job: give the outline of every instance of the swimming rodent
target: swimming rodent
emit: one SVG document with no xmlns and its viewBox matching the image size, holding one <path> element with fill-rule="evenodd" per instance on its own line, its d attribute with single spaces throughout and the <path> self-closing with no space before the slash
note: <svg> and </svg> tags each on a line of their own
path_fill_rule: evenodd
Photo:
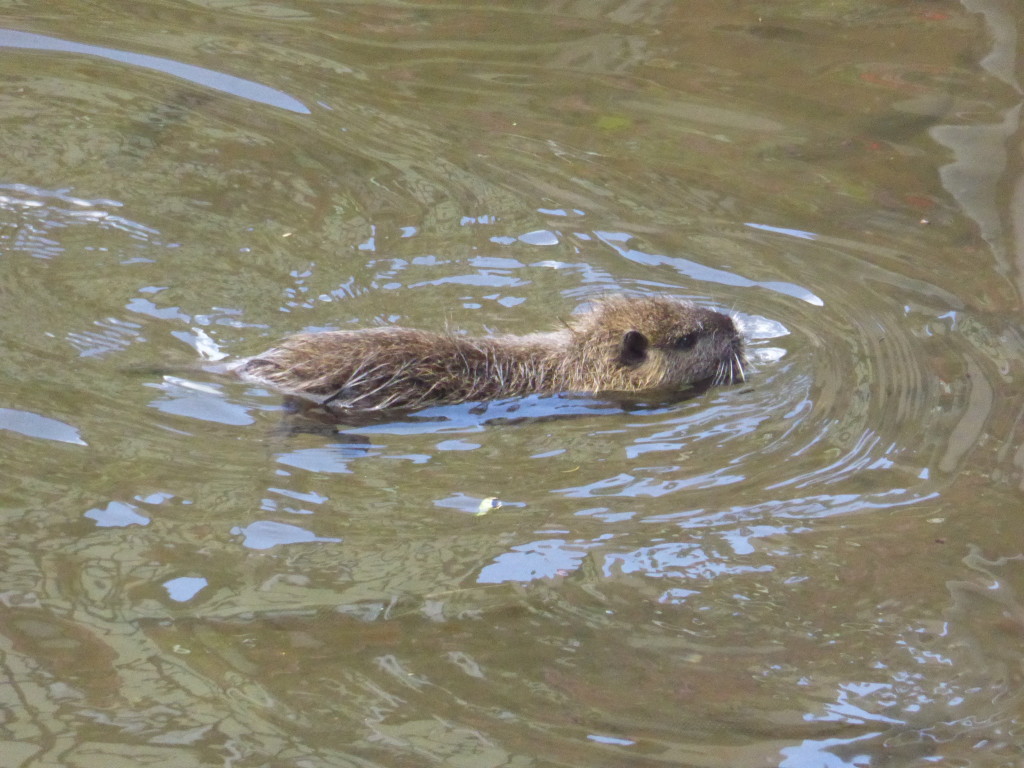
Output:
<svg viewBox="0 0 1024 768">
<path fill-rule="evenodd" d="M 733 320 L 725 314 L 687 302 L 660 296 L 629 297 L 613 296 L 596 300 L 590 310 L 569 320 L 562 329 L 544 333 L 475 337 L 395 327 L 297 334 L 283 340 L 279 345 L 240 364 L 235 370 L 243 379 L 269 384 L 286 393 L 308 397 L 326 406 L 347 411 L 370 411 L 485 400 L 529 394 L 676 391 L 701 382 L 719 384 L 745 380 L 743 344 Z"/>
</svg>

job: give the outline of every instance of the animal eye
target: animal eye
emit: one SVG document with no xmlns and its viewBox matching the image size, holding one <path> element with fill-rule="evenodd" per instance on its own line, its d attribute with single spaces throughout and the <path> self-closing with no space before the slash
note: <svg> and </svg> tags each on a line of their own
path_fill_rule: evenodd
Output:
<svg viewBox="0 0 1024 768">
<path fill-rule="evenodd" d="M 694 347 L 700 337 L 699 332 L 692 332 L 679 337 L 675 340 L 674 345 L 675 348 L 681 350 L 688 350 Z"/>
</svg>

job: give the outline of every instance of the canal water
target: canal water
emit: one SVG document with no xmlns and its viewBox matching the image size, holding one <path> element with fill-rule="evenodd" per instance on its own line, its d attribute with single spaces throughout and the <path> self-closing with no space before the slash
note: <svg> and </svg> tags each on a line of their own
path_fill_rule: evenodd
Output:
<svg viewBox="0 0 1024 768">
<path fill-rule="evenodd" d="M 774 3 L 664 0 L 488 3 L 169 0 L 22 0 L 0 10 L 0 755 L 9 767 L 409 768 L 1016 766 L 1024 759 L 1024 173 L 1021 82 L 1024 6 L 1000 0 L 786 0 Z M 430 408 L 358 424 L 313 424 L 291 412 L 279 394 L 218 372 L 216 364 L 254 354 L 295 331 L 399 325 L 480 334 L 554 329 L 597 297 L 615 293 L 672 295 L 734 314 L 744 329 L 750 360 L 747 381 L 673 400 L 568 395 Z"/>
</svg>

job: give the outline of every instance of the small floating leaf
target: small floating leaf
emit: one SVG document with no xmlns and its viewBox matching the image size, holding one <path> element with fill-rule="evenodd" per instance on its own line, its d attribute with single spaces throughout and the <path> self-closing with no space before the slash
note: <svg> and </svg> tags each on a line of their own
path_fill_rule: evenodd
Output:
<svg viewBox="0 0 1024 768">
<path fill-rule="evenodd" d="M 482 500 L 479 505 L 476 516 L 483 516 L 487 514 L 491 511 L 500 508 L 502 505 L 501 501 L 495 497 L 487 497 Z"/>
</svg>

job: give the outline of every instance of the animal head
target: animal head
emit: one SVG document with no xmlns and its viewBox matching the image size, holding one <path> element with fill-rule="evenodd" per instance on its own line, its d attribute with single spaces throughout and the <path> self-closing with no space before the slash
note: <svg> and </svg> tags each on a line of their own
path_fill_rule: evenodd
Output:
<svg viewBox="0 0 1024 768">
<path fill-rule="evenodd" d="M 744 379 L 742 341 L 732 319 L 721 313 L 672 298 L 648 297 L 610 297 L 597 301 L 592 310 L 570 322 L 573 344 L 582 361 L 599 366 L 612 388 L 630 391 L 657 389 L 678 389 L 707 379 L 722 383 Z"/>
</svg>

